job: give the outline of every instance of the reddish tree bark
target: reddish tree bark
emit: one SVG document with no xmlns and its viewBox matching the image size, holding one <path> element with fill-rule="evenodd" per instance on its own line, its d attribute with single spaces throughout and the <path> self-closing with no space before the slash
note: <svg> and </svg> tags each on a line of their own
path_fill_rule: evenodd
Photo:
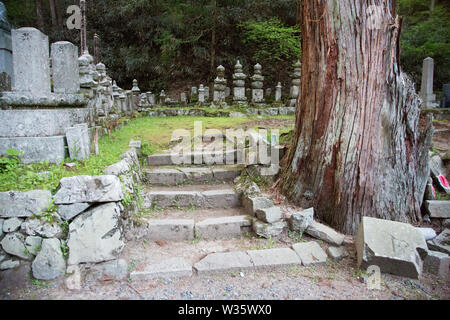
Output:
<svg viewBox="0 0 450 320">
<path fill-rule="evenodd" d="M 431 146 L 432 128 L 430 119 L 424 119 L 420 130 L 419 125 L 421 101 L 414 90 L 413 84 L 405 74 L 401 72 L 399 64 L 399 45 L 400 23 L 395 13 L 395 1 L 341 0 L 303 0 L 301 4 L 302 58 L 302 78 L 292 145 L 287 156 L 280 187 L 287 197 L 303 207 L 314 207 L 318 218 L 344 233 L 355 234 L 362 216 L 370 216 L 405 222 L 415 222 L 421 219 L 420 210 L 429 170 L 428 151 Z"/>
</svg>

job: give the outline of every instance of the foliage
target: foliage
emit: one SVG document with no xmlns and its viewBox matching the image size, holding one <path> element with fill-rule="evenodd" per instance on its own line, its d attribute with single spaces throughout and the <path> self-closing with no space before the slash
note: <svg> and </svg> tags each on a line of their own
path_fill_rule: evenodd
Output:
<svg viewBox="0 0 450 320">
<path fill-rule="evenodd" d="M 435 91 L 441 91 L 443 83 L 450 83 L 450 23 L 450 1 L 436 1 L 436 5 L 433 11 L 430 10 L 430 0 L 399 0 L 399 14 L 403 16 L 403 23 L 401 39 L 401 64 L 405 71 L 412 75 L 417 86 L 416 89 L 420 89 L 423 59 L 427 57 L 432 57 L 435 63 L 434 84 Z"/>
<path fill-rule="evenodd" d="M 285 27 L 279 18 L 275 17 L 262 21 L 247 21 L 239 25 L 243 32 L 243 42 L 249 49 L 253 61 L 262 64 L 266 74 L 270 75 L 275 74 L 275 79 L 280 79 L 281 71 L 289 68 L 290 64 L 300 58 L 300 30 L 299 26 Z M 280 64 L 284 65 L 281 68 Z"/>
</svg>

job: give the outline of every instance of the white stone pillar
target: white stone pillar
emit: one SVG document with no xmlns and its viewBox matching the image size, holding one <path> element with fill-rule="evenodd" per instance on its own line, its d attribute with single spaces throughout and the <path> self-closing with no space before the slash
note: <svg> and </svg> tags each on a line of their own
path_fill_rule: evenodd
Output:
<svg viewBox="0 0 450 320">
<path fill-rule="evenodd" d="M 430 57 L 428 57 L 423 60 L 422 80 L 421 85 L 420 96 L 424 103 L 424 108 L 433 108 L 438 106 L 436 102 L 436 97 L 433 93 L 433 88 L 434 66 L 434 60 Z"/>
</svg>

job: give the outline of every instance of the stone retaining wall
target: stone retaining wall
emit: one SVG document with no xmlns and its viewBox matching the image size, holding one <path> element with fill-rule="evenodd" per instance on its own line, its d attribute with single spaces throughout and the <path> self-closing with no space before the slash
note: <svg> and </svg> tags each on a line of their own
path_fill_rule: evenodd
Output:
<svg viewBox="0 0 450 320">
<path fill-rule="evenodd" d="M 137 206 L 137 199 L 134 195 L 142 175 L 136 149 L 130 149 L 121 156 L 122 160 L 106 168 L 103 176 L 76 176 L 61 179 L 59 189 L 54 196 L 47 190 L 36 190 L 24 192 L 11 191 L 0 193 L 0 271 L 14 268 L 23 263 L 31 263 L 33 277 L 42 280 L 52 280 L 65 275 L 68 270 L 79 264 L 96 264 L 115 260 L 124 247 L 124 223 Z"/>
</svg>

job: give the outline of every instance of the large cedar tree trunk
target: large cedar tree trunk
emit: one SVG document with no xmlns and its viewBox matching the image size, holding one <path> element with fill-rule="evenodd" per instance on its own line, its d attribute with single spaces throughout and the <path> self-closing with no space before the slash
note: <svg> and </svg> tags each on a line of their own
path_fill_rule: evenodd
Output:
<svg viewBox="0 0 450 320">
<path fill-rule="evenodd" d="M 422 118 L 419 125 L 421 102 L 414 90 L 413 84 L 405 74 L 401 72 L 399 64 L 399 44 L 400 22 L 395 13 L 395 1 L 342 0 L 301 0 L 302 72 L 300 93 L 296 113 L 296 125 L 281 182 L 281 190 L 292 200 L 303 207 L 314 207 L 318 218 L 344 233 L 355 234 L 362 216 L 368 216 L 413 223 L 421 219 L 420 208 L 429 171 L 428 152 L 431 145 L 432 127 L 430 118 Z M 379 4 L 378 16 L 374 16 L 374 7 L 369 6 Z"/>
</svg>

